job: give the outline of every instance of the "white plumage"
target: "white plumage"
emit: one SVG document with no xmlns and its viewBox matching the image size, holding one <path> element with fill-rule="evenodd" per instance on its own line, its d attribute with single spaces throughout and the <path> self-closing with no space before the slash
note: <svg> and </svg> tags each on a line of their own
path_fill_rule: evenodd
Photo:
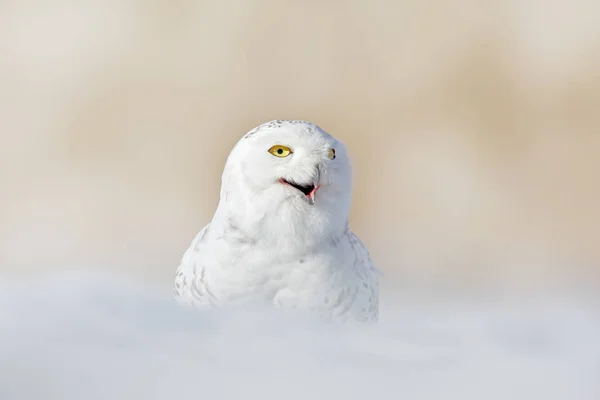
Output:
<svg viewBox="0 0 600 400">
<path fill-rule="evenodd" d="M 308 310 L 327 320 L 338 321 L 375 322 L 378 318 L 378 273 L 366 248 L 349 227 L 348 219 L 351 200 L 351 165 L 345 146 L 318 126 L 304 121 L 270 121 L 251 130 L 234 147 L 227 160 L 222 177 L 220 200 L 212 221 L 200 231 L 184 254 L 176 273 L 174 290 L 177 301 L 197 308 L 256 303 L 279 307 Z"/>
</svg>

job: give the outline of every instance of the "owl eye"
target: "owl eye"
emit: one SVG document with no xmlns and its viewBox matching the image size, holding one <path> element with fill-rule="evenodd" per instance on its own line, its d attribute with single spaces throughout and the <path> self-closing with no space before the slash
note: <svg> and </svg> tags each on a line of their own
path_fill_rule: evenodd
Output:
<svg viewBox="0 0 600 400">
<path fill-rule="evenodd" d="M 273 146 L 268 150 L 272 155 L 283 158 L 288 156 L 292 153 L 293 153 L 291 149 L 289 147 L 281 145 L 276 145 L 274 146 Z"/>
<path fill-rule="evenodd" d="M 331 148 L 328 153 L 328 156 L 330 160 L 336 159 L 335 158 L 336 156 L 335 149 Z"/>
</svg>

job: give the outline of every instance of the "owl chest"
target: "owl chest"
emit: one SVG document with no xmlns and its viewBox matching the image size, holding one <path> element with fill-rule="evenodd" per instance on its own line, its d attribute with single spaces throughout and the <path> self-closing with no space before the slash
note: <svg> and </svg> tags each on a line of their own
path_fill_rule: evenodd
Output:
<svg viewBox="0 0 600 400">
<path fill-rule="evenodd" d="M 282 306 L 297 307 L 310 307 L 310 303 L 330 292 L 343 290 L 345 278 L 343 260 L 336 259 L 335 254 L 326 251 L 309 254 L 282 254 L 275 251 L 266 251 L 259 249 L 248 249 L 247 251 L 229 252 L 226 257 L 222 257 L 217 264 L 208 268 L 205 275 L 206 283 L 222 302 L 251 300 L 271 303 Z"/>
</svg>

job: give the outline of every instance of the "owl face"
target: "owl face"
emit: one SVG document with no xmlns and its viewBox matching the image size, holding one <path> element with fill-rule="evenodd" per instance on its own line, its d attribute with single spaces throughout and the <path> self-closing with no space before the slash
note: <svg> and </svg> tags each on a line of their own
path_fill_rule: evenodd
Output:
<svg viewBox="0 0 600 400">
<path fill-rule="evenodd" d="M 277 198 L 284 198 L 296 205 L 316 206 L 320 201 L 330 203 L 343 202 L 345 198 L 350 196 L 351 182 L 351 169 L 345 146 L 339 141 L 315 125 L 301 121 L 284 121 L 276 123 L 268 123 L 262 125 L 241 140 L 239 152 L 241 170 L 245 179 L 254 190 L 268 193 Z"/>
<path fill-rule="evenodd" d="M 280 246 L 290 252 L 316 245 L 343 232 L 347 227 L 351 201 L 351 167 L 345 145 L 312 123 L 301 121 L 271 121 L 254 129 L 240 139 L 228 157 L 222 177 L 220 200 L 212 224 L 214 230 L 218 226 L 225 232 L 232 223 L 248 234 L 260 232 L 260 236 L 253 239 L 275 247 Z"/>
</svg>

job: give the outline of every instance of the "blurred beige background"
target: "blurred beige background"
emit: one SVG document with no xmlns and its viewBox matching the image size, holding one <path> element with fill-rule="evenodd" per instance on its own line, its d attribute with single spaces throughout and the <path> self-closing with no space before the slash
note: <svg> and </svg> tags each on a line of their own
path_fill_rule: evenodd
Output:
<svg viewBox="0 0 600 400">
<path fill-rule="evenodd" d="M 390 287 L 406 288 L 412 285 L 531 289 L 569 282 L 599 285 L 600 267 L 600 3 L 594 0 L 418 1 L 283 1 L 279 0 L 169 1 L 53 1 L 3 0 L 0 5 L 0 277 L 22 277 L 70 268 L 101 268 L 170 287 L 177 262 L 194 235 L 211 217 L 217 201 L 222 165 L 235 141 L 254 126 L 269 119 L 308 119 L 347 143 L 354 161 L 355 179 L 352 224 L 371 250 Z"/>
</svg>

